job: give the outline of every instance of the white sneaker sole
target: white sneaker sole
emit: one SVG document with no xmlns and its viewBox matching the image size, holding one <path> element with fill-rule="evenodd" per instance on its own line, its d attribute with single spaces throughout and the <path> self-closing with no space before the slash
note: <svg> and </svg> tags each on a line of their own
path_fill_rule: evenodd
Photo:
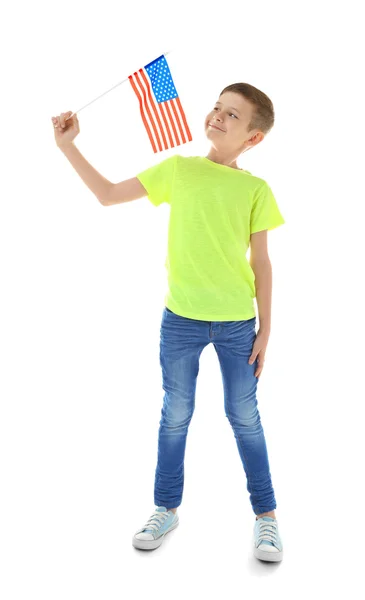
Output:
<svg viewBox="0 0 365 600">
<path fill-rule="evenodd" d="M 170 528 L 155 540 L 143 540 L 139 539 L 134 536 L 132 540 L 132 544 L 136 549 L 150 550 L 154 549 L 160 546 L 163 542 L 164 536 L 174 529 L 179 525 L 179 516 Z"/>
<path fill-rule="evenodd" d="M 254 545 L 254 556 L 260 560 L 274 562 L 278 562 L 282 560 L 283 556 L 283 551 L 272 552 L 268 551 L 264 551 Z"/>
</svg>

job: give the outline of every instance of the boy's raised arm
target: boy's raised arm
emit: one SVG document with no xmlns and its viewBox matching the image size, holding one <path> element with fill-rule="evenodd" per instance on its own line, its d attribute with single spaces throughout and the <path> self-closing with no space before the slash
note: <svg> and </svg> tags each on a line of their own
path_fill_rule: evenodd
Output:
<svg viewBox="0 0 365 600">
<path fill-rule="evenodd" d="M 132 177 L 132 178 L 125 180 L 115 184 L 111 184 L 109 188 L 102 204 L 105 206 L 109 206 L 115 204 L 127 202 L 141 198 L 148 195 L 146 190 L 137 177 Z"/>
<path fill-rule="evenodd" d="M 100 174 L 85 158 L 74 143 L 75 137 L 79 134 L 80 130 L 77 114 L 72 114 L 70 110 L 66 113 L 62 113 L 57 117 L 52 117 L 55 140 L 57 145 L 72 165 L 80 177 L 97 198 L 103 206 L 109 206 L 115 204 L 128 202 L 148 195 L 146 190 L 137 177 L 134 177 L 115 184 L 111 182 Z"/>
<path fill-rule="evenodd" d="M 79 150 L 72 142 L 60 148 L 78 174 L 91 191 L 96 196 L 100 203 L 104 205 L 105 200 L 108 196 L 113 185 L 110 181 L 102 176 L 85 158 Z"/>
</svg>

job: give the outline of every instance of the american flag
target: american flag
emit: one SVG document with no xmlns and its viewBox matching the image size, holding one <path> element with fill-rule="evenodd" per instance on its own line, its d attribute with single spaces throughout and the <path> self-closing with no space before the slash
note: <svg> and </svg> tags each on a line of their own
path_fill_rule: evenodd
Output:
<svg viewBox="0 0 365 600">
<path fill-rule="evenodd" d="M 143 122 L 152 146 L 154 153 L 192 141 L 192 136 L 178 95 L 165 56 L 162 55 L 156 59 L 132 74 L 128 78 L 139 101 L 140 111 Z"/>
</svg>

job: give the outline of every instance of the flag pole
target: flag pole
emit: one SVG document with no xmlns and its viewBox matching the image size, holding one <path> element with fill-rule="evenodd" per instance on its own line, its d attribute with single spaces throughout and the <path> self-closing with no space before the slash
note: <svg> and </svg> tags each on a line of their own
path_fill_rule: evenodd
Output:
<svg viewBox="0 0 365 600">
<path fill-rule="evenodd" d="M 75 114 L 77 114 L 82 110 L 109 92 L 114 89 L 118 86 L 125 82 L 130 78 L 128 77 L 122 81 L 118 83 L 114 86 L 93 100 L 85 105 L 83 107 L 72 113 L 72 115 L 66 119 L 64 120 L 67 120 L 73 116 Z M 165 56 L 171 52 L 172 51 L 169 51 L 162 54 Z"/>
</svg>

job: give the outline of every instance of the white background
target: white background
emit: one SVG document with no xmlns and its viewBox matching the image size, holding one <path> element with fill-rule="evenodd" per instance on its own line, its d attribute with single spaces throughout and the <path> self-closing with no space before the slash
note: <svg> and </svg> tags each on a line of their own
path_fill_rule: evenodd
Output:
<svg viewBox="0 0 365 600">
<path fill-rule="evenodd" d="M 363 549 L 362 507 L 363 452 L 364 270 L 363 229 L 364 199 L 363 36 L 359 2 L 218 2 L 88 3 L 74 2 L 39 2 L 8 4 L 1 26 L 2 85 L 1 104 L 2 160 L 0 234 L 1 251 L 0 592 L 2 600 L 35 598 L 39 600 L 185 598 L 192 594 L 202 598 L 305 598 L 350 593 L 360 584 Z M 165 203 L 157 209 L 147 199 L 103 208 L 55 145 L 51 116 L 77 110 L 167 50 L 167 60 L 194 138 L 191 143 L 154 156 L 139 114 L 138 102 L 128 81 L 78 113 L 81 131 L 75 142 L 88 161 L 112 183 L 123 180 L 175 153 L 206 156 L 210 148 L 202 125 L 224 86 L 240 81 L 251 83 L 273 99 L 276 124 L 264 141 L 241 157 L 237 164 L 269 182 L 286 223 L 269 233 L 269 251 L 273 268 L 272 329 L 257 397 L 267 443 L 277 506 L 276 514 L 284 547 L 282 564 L 262 563 L 253 557 L 251 543 L 255 516 L 250 505 L 245 476 L 231 426 L 224 414 L 222 381 L 217 356 L 211 344 L 202 352 L 196 395 L 196 407 L 186 443 L 184 499 L 179 509 L 180 524 L 155 552 L 141 552 L 132 547 L 132 537 L 154 511 L 153 485 L 157 456 L 157 436 L 163 397 L 159 352 L 159 333 L 166 287 L 165 261 L 169 207 Z"/>
</svg>

